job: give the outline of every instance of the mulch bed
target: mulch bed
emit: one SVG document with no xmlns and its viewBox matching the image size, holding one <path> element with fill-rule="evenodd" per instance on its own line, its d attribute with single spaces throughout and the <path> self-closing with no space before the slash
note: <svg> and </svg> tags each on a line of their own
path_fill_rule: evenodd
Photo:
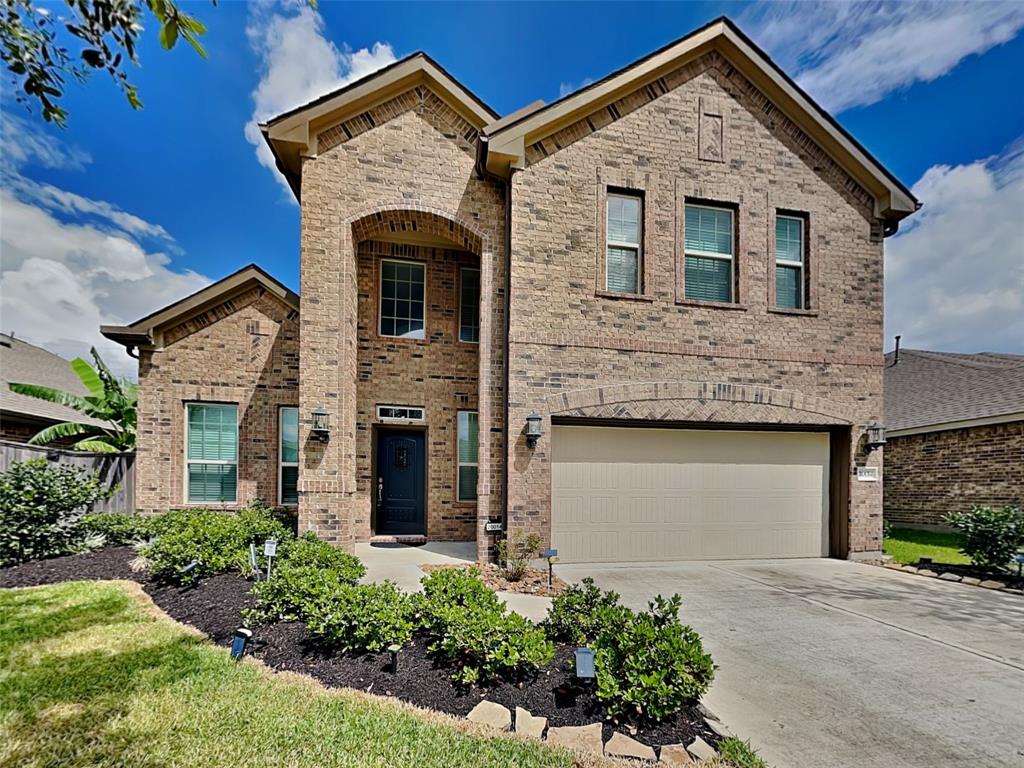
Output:
<svg viewBox="0 0 1024 768">
<path fill-rule="evenodd" d="M 548 571 L 530 567 L 521 580 L 512 582 L 505 578 L 500 568 L 496 564 L 476 565 L 468 565 L 425 564 L 420 566 L 421 570 L 428 573 L 435 570 L 446 569 L 457 569 L 464 570 L 475 569 L 479 571 L 483 582 L 493 590 L 551 597 L 561 594 L 569 586 L 557 576 L 553 576 L 551 585 L 548 584 Z"/>
<path fill-rule="evenodd" d="M 318 644 L 301 623 L 282 622 L 255 628 L 251 654 L 272 668 L 306 674 L 331 687 L 346 687 L 394 697 L 424 707 L 463 717 L 484 697 L 512 709 L 518 705 L 539 716 L 548 716 L 550 726 L 583 725 L 601 720 L 601 708 L 592 689 L 578 685 L 574 677 L 573 647 L 557 643 L 554 660 L 533 678 L 518 684 L 503 683 L 471 688 L 462 688 L 451 683 L 452 668 L 428 653 L 424 639 L 418 638 L 400 651 L 397 673 L 390 673 L 388 653 L 370 653 L 354 656 L 337 654 Z M 86 554 L 67 556 L 0 569 L 0 588 L 37 586 L 75 580 L 124 579 L 138 582 L 161 609 L 177 621 L 196 627 L 219 645 L 229 645 L 235 629 L 241 626 L 241 611 L 253 606 L 250 581 L 235 572 L 207 578 L 192 587 L 169 586 L 152 581 L 145 572 L 133 571 L 129 564 L 137 555 L 131 547 L 113 547 Z M 720 739 L 706 725 L 699 711 L 692 707 L 661 723 L 641 724 L 608 721 L 603 724 L 605 740 L 616 730 L 653 746 L 679 743 L 690 744 L 697 735 L 714 746 Z"/>
</svg>

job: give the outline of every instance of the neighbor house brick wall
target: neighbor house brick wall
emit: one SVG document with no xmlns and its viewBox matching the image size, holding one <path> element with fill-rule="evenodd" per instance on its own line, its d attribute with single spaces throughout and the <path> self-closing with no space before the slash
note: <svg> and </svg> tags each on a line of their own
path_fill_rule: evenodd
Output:
<svg viewBox="0 0 1024 768">
<path fill-rule="evenodd" d="M 889 439 L 886 448 L 884 483 L 885 499 L 885 519 L 891 523 L 945 525 L 945 516 L 951 512 L 964 511 L 975 505 L 1011 505 L 1024 508 L 1024 420 L 1011 423 L 894 437 Z"/>
<path fill-rule="evenodd" d="M 758 95 L 721 56 L 705 57 L 658 81 L 656 98 L 647 89 L 531 148 L 529 167 L 513 176 L 510 372 L 509 512 L 511 523 L 549 534 L 551 486 L 551 396 L 630 382 L 699 382 L 780 390 L 828 402 L 829 411 L 818 418 L 795 406 L 706 407 L 708 398 L 694 398 L 691 406 L 669 408 L 643 397 L 596 411 L 602 418 L 632 418 L 671 413 L 703 413 L 712 419 L 777 424 L 851 425 L 850 477 L 858 464 L 881 465 L 881 452 L 863 454 L 861 426 L 882 417 L 882 246 L 869 195 Z M 737 208 L 738 232 L 739 303 L 726 308 L 681 299 L 682 207 L 689 200 L 722 202 Z M 626 178 L 640 187 L 653 224 L 645 234 L 645 297 L 612 298 L 600 291 L 598 245 L 604 214 L 598 203 L 602 180 Z M 776 209 L 806 213 L 810 218 L 816 303 L 807 312 L 781 313 L 768 305 L 775 260 L 769 248 Z M 849 546 L 854 553 L 880 549 L 882 484 L 850 481 Z M 698 150 L 703 104 L 722 114 L 720 151 Z M 534 449 L 527 449 L 522 429 L 531 409 L 544 414 L 544 435 Z M 728 385 L 719 399 L 730 401 Z"/>
<path fill-rule="evenodd" d="M 237 503 L 223 505 L 197 504 L 235 509 L 256 498 L 275 504 L 278 498 L 278 411 L 281 406 L 298 406 L 298 312 L 258 286 L 239 294 L 226 302 L 163 332 L 163 347 L 140 352 L 139 379 L 136 506 L 141 512 L 154 513 L 185 506 L 185 404 L 189 402 L 229 403 L 238 405 L 239 451 Z"/>
</svg>

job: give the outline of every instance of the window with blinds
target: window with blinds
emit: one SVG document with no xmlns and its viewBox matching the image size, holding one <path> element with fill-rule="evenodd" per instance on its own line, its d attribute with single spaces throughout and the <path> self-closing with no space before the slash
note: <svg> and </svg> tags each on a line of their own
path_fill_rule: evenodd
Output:
<svg viewBox="0 0 1024 768">
<path fill-rule="evenodd" d="M 641 293 L 642 250 L 641 246 L 642 226 L 642 197 L 617 193 L 609 193 L 607 197 L 606 246 L 606 289 L 610 292 Z"/>
<path fill-rule="evenodd" d="M 298 409 L 294 407 L 281 407 L 279 413 L 279 503 L 283 505 L 294 505 L 298 503 L 298 495 L 297 491 L 299 454 L 298 437 Z"/>
<path fill-rule="evenodd" d="M 457 411 L 457 501 L 477 501 L 478 454 L 478 413 L 473 411 Z"/>
<path fill-rule="evenodd" d="M 190 404 L 186 405 L 186 502 L 233 502 L 237 500 L 237 467 L 238 445 L 237 405 Z"/>
<path fill-rule="evenodd" d="M 780 308 L 799 309 L 806 309 L 805 282 L 805 220 L 799 217 L 777 214 L 775 230 L 775 292 L 776 306 Z"/>
<path fill-rule="evenodd" d="M 684 276 L 685 298 L 692 300 L 734 302 L 734 215 L 731 209 L 700 205 L 686 204 L 685 209 L 684 230 L 685 236 L 684 249 L 685 271 Z"/>
</svg>

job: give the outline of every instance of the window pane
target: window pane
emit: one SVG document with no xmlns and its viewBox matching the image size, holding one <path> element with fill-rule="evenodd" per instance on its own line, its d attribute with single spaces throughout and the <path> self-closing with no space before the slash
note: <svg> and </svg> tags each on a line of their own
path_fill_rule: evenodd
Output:
<svg viewBox="0 0 1024 768">
<path fill-rule="evenodd" d="M 731 283 L 731 261 L 720 259 L 685 256 L 685 295 L 687 299 L 728 302 L 732 300 Z"/>
<path fill-rule="evenodd" d="M 234 502 L 236 498 L 236 487 L 237 467 L 233 464 L 190 464 L 188 466 L 188 502 Z"/>
<path fill-rule="evenodd" d="M 776 305 L 781 308 L 793 308 L 798 309 L 802 308 L 802 270 L 798 267 L 776 265 Z"/>
<path fill-rule="evenodd" d="M 685 209 L 685 250 L 690 251 L 694 250 L 729 255 L 733 252 L 732 244 L 733 238 L 732 212 L 728 210 L 712 209 L 688 205 Z"/>
<path fill-rule="evenodd" d="M 458 501 L 473 501 L 477 500 L 477 486 L 478 468 L 475 466 L 460 466 L 458 473 Z"/>
<path fill-rule="evenodd" d="M 466 268 L 461 270 L 460 283 L 460 323 L 459 340 L 466 342 L 479 342 L 479 313 L 480 275 L 479 270 Z"/>
<path fill-rule="evenodd" d="M 615 292 L 639 293 L 638 255 L 637 250 L 633 249 L 614 247 L 609 247 L 607 253 L 607 290 Z"/>
<path fill-rule="evenodd" d="M 421 264 L 411 264 L 383 261 L 381 271 L 380 335 L 424 339 L 424 294 L 425 266 Z"/>
<path fill-rule="evenodd" d="M 607 216 L 607 240 L 613 241 L 639 244 L 640 220 L 640 198 L 629 197 L 618 195 L 609 195 L 607 203 L 608 207 Z"/>
<path fill-rule="evenodd" d="M 281 409 L 281 435 L 280 462 L 293 463 L 298 461 L 298 408 L 286 407 Z"/>
<path fill-rule="evenodd" d="M 281 467 L 281 504 L 296 504 L 298 501 L 297 489 L 298 471 L 298 466 Z"/>
<path fill-rule="evenodd" d="M 458 416 L 458 463 L 463 464 L 468 463 L 473 464 L 477 463 L 478 449 L 478 416 L 477 412 L 459 411 Z"/>
<path fill-rule="evenodd" d="M 234 461 L 237 457 L 236 407 L 225 405 L 205 405 L 189 404 L 188 409 L 188 435 L 187 458 L 194 460 L 209 460 Z"/>
<path fill-rule="evenodd" d="M 776 221 L 776 258 L 779 260 L 803 262 L 804 258 L 803 235 L 803 223 L 801 219 L 793 217 L 777 216 Z"/>
</svg>

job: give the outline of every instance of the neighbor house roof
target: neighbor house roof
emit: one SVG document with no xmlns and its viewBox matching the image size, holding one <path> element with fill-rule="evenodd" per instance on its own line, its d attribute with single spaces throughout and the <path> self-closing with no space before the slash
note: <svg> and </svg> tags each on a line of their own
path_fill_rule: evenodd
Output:
<svg viewBox="0 0 1024 768">
<path fill-rule="evenodd" d="M 895 353 L 886 354 L 884 402 L 887 433 L 892 436 L 1024 420 L 1024 356 L 992 353 L 964 354 L 902 349 L 896 362 Z"/>
<path fill-rule="evenodd" d="M 0 334 L 0 418 L 57 423 L 71 421 L 105 427 L 105 422 L 87 416 L 69 407 L 13 392 L 8 386 L 12 382 L 41 385 L 79 395 L 88 395 L 88 391 L 66 359 L 44 349 L 17 338 L 12 334 Z"/>
<path fill-rule="evenodd" d="M 129 349 L 140 347 L 160 346 L 162 342 L 161 333 L 163 329 L 176 325 L 258 285 L 262 287 L 296 310 L 299 310 L 299 296 L 255 264 L 251 264 L 190 295 L 142 318 L 127 326 L 102 325 L 100 330 L 103 335 Z"/>
</svg>

